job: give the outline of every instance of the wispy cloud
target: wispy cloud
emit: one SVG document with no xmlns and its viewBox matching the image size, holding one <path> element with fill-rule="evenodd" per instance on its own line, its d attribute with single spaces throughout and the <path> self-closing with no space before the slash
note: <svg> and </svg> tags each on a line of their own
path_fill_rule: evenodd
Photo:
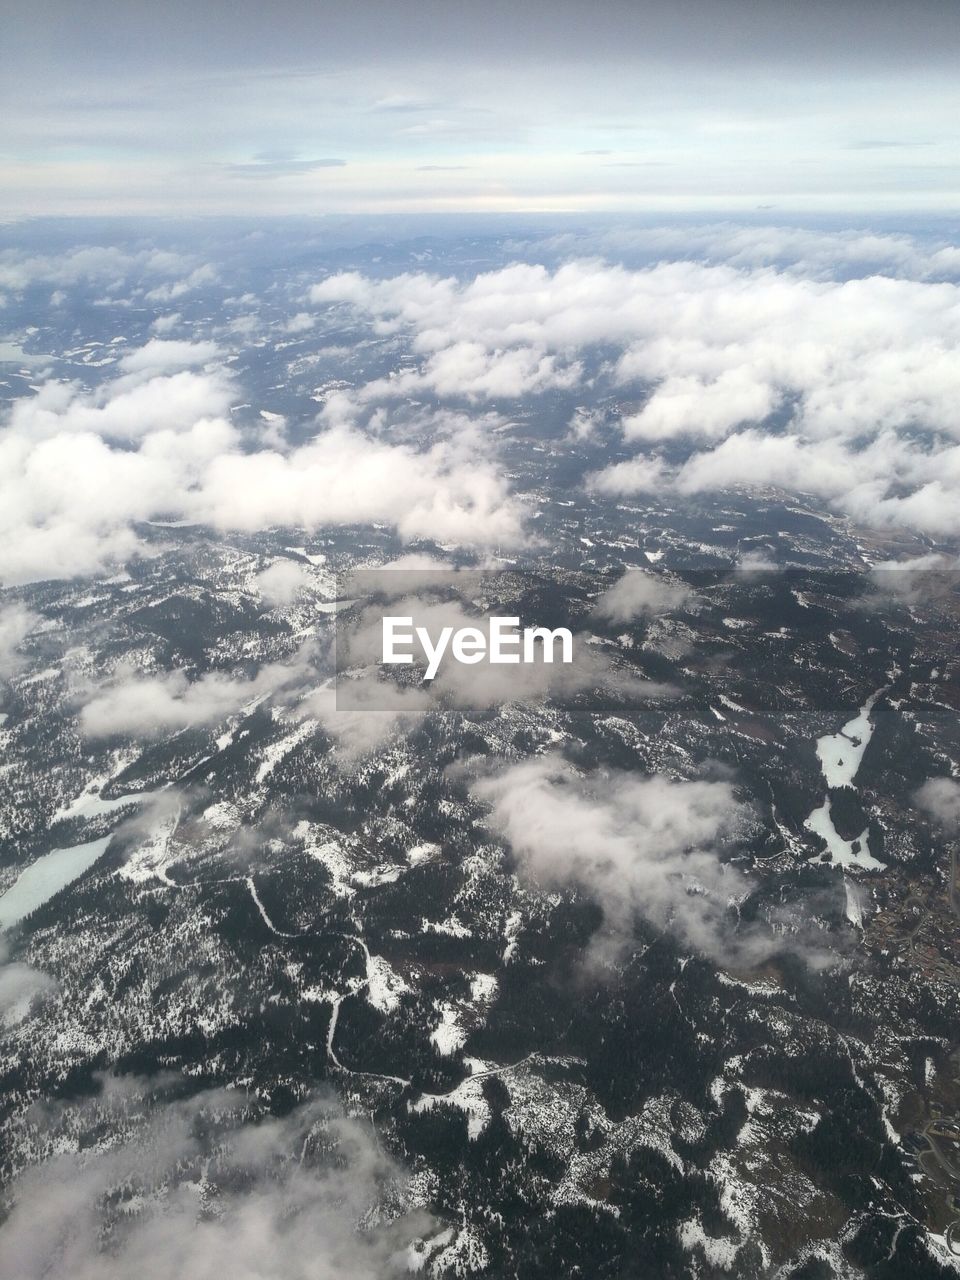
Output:
<svg viewBox="0 0 960 1280">
<path fill-rule="evenodd" d="M 97 1098 L 49 1108 L 31 1118 L 43 1140 L 26 1146 L 59 1153 L 31 1165 L 8 1187 L 10 1208 L 0 1229 L 0 1280 L 35 1280 L 56 1274 L 78 1280 L 131 1280 L 147 1274 L 157 1280 L 180 1280 L 183 1276 L 269 1275 L 277 1280 L 300 1280 L 306 1273 L 369 1280 L 404 1274 L 407 1246 L 431 1225 L 427 1213 L 401 1209 L 404 1174 L 376 1148 L 366 1129 L 346 1117 L 333 1097 L 311 1099 L 279 1120 L 249 1105 L 239 1092 L 209 1090 L 186 1098 L 174 1078 L 146 1081 L 107 1078 Z M 77 1135 L 95 1125 L 97 1145 L 81 1151 Z"/>
<path fill-rule="evenodd" d="M 858 151 L 881 150 L 900 148 L 911 149 L 935 145 L 931 140 L 905 139 L 867 139 L 847 143 L 847 149 Z"/>
<path fill-rule="evenodd" d="M 230 174 L 240 177 L 271 178 L 295 176 L 329 168 L 342 168 L 348 163 L 344 158 L 291 159 L 256 160 L 249 162 L 236 163 L 225 166 Z"/>
</svg>

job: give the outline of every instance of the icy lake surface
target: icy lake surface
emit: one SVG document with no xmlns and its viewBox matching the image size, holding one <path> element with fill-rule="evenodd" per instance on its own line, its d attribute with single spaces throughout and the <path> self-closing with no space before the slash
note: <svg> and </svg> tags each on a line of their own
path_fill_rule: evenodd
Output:
<svg viewBox="0 0 960 1280">
<path fill-rule="evenodd" d="M 98 860 L 105 850 L 111 838 L 107 836 L 84 844 L 55 850 L 40 858 L 23 872 L 9 889 L 0 898 L 0 930 L 11 927 L 79 877 Z"/>
<path fill-rule="evenodd" d="M 834 788 L 852 785 L 873 732 L 870 716 L 873 706 L 880 695 L 879 691 L 870 697 L 855 717 L 842 726 L 838 733 L 822 737 L 817 741 L 816 748 L 822 771 L 828 786 Z"/>
<path fill-rule="evenodd" d="M 882 689 L 869 698 L 855 717 L 843 725 L 839 732 L 824 736 L 817 740 L 816 749 L 824 778 L 829 788 L 852 787 L 863 757 L 873 733 L 873 726 L 870 717 L 874 705 L 882 693 Z M 867 828 L 855 840 L 845 840 L 836 830 L 830 811 L 829 794 L 821 805 L 806 818 L 806 827 L 825 840 L 834 864 L 844 867 L 855 867 L 864 870 L 882 870 L 884 865 L 870 853 Z"/>
</svg>

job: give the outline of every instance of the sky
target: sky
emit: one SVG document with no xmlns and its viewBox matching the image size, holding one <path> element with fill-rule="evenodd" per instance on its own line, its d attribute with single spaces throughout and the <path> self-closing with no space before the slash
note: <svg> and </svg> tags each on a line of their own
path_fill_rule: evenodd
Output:
<svg viewBox="0 0 960 1280">
<path fill-rule="evenodd" d="M 452 211 L 727 209 L 949 210 L 958 204 L 960 7 L 955 0 L 790 0 L 619 0 L 506 3 L 502 0 L 357 0 L 353 3 L 154 0 L 6 0 L 0 63 L 0 217 L 99 214 L 249 214 Z"/>
</svg>

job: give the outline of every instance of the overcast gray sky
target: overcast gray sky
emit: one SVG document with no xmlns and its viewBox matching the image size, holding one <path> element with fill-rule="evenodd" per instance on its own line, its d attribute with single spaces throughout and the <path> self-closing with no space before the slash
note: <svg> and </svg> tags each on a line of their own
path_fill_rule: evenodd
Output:
<svg viewBox="0 0 960 1280">
<path fill-rule="evenodd" d="M 3 126 L 0 142 L 0 213 L 255 213 L 412 210 L 751 208 L 764 203 L 792 209 L 951 209 L 958 203 L 960 6 L 956 0 L 796 0 L 655 0 L 544 3 L 494 0 L 354 0 L 352 4 L 281 0 L 271 4 L 218 0 L 92 0 L 6 0 L 0 62 Z"/>
</svg>

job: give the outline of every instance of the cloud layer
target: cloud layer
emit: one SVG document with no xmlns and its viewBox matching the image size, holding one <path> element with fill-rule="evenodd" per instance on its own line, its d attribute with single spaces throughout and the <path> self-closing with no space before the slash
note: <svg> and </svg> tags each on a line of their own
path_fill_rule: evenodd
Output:
<svg viewBox="0 0 960 1280">
<path fill-rule="evenodd" d="M 909 23 L 893 0 L 811 0 L 805 3 L 689 0 L 608 0 L 588 8 L 581 0 L 554 0 L 548 8 L 490 0 L 481 6 L 429 0 L 368 0 L 350 7 L 286 0 L 266 9 L 222 1 L 77 5 L 61 0 L 8 0 L 0 66 L 8 160 L 0 169 L 1 214 L 130 214 L 342 211 L 747 208 L 775 197 L 791 207 L 955 208 L 954 135 L 958 14 L 950 0 L 914 0 Z"/>
<path fill-rule="evenodd" d="M 140 545 L 134 524 L 152 520 L 185 521 L 224 530 L 257 530 L 276 526 L 308 528 L 377 522 L 393 525 L 403 539 L 430 538 L 466 544 L 517 543 L 522 540 L 521 511 L 482 438 L 468 428 L 450 431 L 420 447 L 376 437 L 345 415 L 328 415 L 323 428 L 309 443 L 288 447 L 281 433 L 246 433 L 229 421 L 227 410 L 236 390 L 229 375 L 217 365 L 197 370 L 217 354 L 212 344 L 154 340 L 123 358 L 121 376 L 90 393 L 73 384 L 48 382 L 33 396 L 16 402 L 0 435 L 0 582 L 11 583 L 89 573 L 134 553 Z"/>
<path fill-rule="evenodd" d="M 379 333 L 405 332 L 422 364 L 391 381 L 392 394 L 428 392 L 480 401 L 583 386 L 588 352 L 631 407 L 622 416 L 623 437 L 642 452 L 597 473 L 592 482 L 597 493 L 615 496 L 666 490 L 687 494 L 739 485 L 772 486 L 815 493 L 858 521 L 879 526 L 905 526 L 933 535 L 960 532 L 960 433 L 954 409 L 960 394 L 960 285 L 879 274 L 837 282 L 790 270 L 673 260 L 635 271 L 597 261 L 574 261 L 555 269 L 520 263 L 464 281 L 416 274 L 375 281 L 351 272 L 332 277 L 312 290 L 314 303 L 340 302 L 371 318 Z"/>
<path fill-rule="evenodd" d="M 685 495 L 744 485 L 813 493 L 864 526 L 912 529 L 937 538 L 960 533 L 960 432 L 954 412 L 960 390 L 960 290 L 956 247 L 891 236 L 784 228 L 691 228 L 688 252 L 708 260 L 683 259 L 681 232 L 653 228 L 594 236 L 598 248 L 666 257 L 647 267 L 627 267 L 579 257 L 554 268 L 523 261 L 461 279 L 417 272 L 382 278 L 342 272 L 309 287 L 309 313 L 302 294 L 290 299 L 297 322 L 338 322 L 345 307 L 384 344 L 414 355 L 392 372 L 328 394 L 311 440 L 291 444 L 281 415 L 251 422 L 236 414 L 243 391 L 220 342 L 156 337 L 120 353 L 115 375 L 92 389 L 51 379 L 13 405 L 0 432 L 0 582 L 93 573 L 142 549 L 138 523 L 176 520 L 231 531 L 378 523 L 393 527 L 402 539 L 512 548 L 524 542 L 524 510 L 497 458 L 497 442 L 518 401 L 557 393 L 582 402 L 576 421 L 592 422 L 598 398 L 615 397 L 627 458 L 599 469 L 587 483 L 600 500 L 654 491 Z M 153 278 L 169 288 L 215 268 L 163 250 L 76 249 L 59 256 L 7 257 L 5 269 L 13 285 L 76 279 L 137 280 L 141 296 Z M 582 243 L 573 235 L 542 242 L 555 255 Z"/>
</svg>

